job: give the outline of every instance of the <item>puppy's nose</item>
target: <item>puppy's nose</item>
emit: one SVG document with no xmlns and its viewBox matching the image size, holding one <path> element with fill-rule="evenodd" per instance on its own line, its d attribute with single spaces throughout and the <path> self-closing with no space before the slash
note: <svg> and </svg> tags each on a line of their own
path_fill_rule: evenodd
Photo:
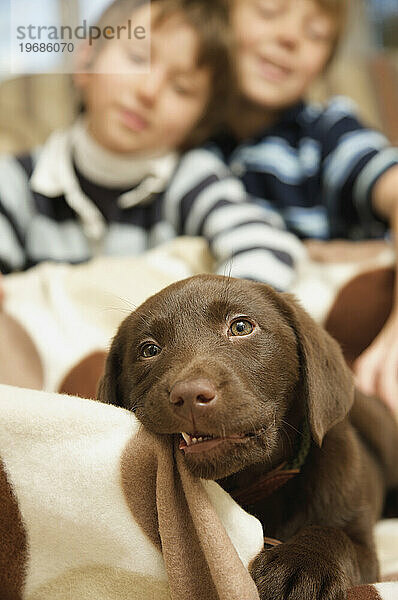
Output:
<svg viewBox="0 0 398 600">
<path fill-rule="evenodd" d="M 194 380 L 177 382 L 173 387 L 170 393 L 170 402 L 176 407 L 180 407 L 181 411 L 188 416 L 193 412 L 204 409 L 216 401 L 216 390 L 212 383 L 206 379 L 196 379 Z"/>
</svg>

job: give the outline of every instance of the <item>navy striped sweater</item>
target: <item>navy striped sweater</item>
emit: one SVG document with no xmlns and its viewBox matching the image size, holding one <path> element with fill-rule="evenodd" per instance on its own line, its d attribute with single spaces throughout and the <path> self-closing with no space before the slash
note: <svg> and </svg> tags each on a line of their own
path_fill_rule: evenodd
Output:
<svg viewBox="0 0 398 600">
<path fill-rule="evenodd" d="M 193 150 L 182 157 L 165 190 L 137 199 L 136 188 L 127 190 L 103 188 L 87 180 L 75 169 L 68 132 L 55 132 L 42 148 L 25 157 L 3 156 L 0 160 L 0 269 L 4 273 L 22 270 L 46 260 L 79 263 L 99 254 L 112 255 L 135 255 L 180 235 L 203 236 L 208 242 L 216 263 L 216 272 L 266 282 L 280 290 L 289 288 L 294 277 L 296 263 L 303 255 L 302 243 L 293 235 L 286 231 L 280 217 L 249 201 L 241 181 L 234 177 L 221 159 L 206 149 Z"/>
<path fill-rule="evenodd" d="M 249 194 L 272 214 L 277 215 L 283 222 L 286 228 L 301 238 L 313 238 L 324 239 L 343 238 L 355 240 L 382 237 L 386 232 L 387 224 L 375 214 L 372 205 L 372 190 L 377 179 L 389 168 L 398 164 L 398 150 L 390 146 L 388 140 L 380 133 L 363 126 L 357 118 L 355 104 L 345 97 L 335 97 L 325 106 L 301 103 L 286 111 L 278 123 L 241 144 L 226 135 L 210 147 L 229 165 L 234 174 L 240 178 Z"/>
</svg>

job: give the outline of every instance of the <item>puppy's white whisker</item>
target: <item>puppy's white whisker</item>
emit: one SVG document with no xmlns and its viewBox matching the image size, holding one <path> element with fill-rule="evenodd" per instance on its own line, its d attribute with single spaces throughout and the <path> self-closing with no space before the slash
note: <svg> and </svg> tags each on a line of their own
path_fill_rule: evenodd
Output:
<svg viewBox="0 0 398 600">
<path fill-rule="evenodd" d="M 120 296 L 114 293 L 110 292 L 106 292 L 104 295 L 109 297 L 110 303 L 111 305 L 111 302 L 115 302 L 117 300 L 125 306 L 125 308 L 126 312 L 130 312 L 130 313 L 136 310 L 137 306 L 138 305 L 132 302 L 128 299 L 128 298 Z M 122 310 L 118 306 L 116 310 Z"/>
</svg>

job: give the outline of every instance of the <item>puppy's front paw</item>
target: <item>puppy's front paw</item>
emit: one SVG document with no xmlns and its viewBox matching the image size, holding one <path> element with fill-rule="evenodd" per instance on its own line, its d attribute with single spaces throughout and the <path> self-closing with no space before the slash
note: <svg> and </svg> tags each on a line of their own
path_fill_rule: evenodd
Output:
<svg viewBox="0 0 398 600">
<path fill-rule="evenodd" d="M 284 543 L 270 550 L 263 550 L 252 563 L 250 571 L 259 591 L 261 600 L 342 600 L 346 598 L 347 588 L 351 586 L 341 568 L 327 560 L 322 555 L 292 543 Z"/>
</svg>

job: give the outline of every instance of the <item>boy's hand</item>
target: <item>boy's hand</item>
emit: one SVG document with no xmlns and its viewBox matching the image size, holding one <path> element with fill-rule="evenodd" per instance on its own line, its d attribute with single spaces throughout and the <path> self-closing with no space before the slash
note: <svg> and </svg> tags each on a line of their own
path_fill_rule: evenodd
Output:
<svg viewBox="0 0 398 600">
<path fill-rule="evenodd" d="M 366 393 L 377 395 L 394 409 L 398 414 L 398 275 L 395 277 L 395 296 L 393 310 L 388 320 L 380 333 L 369 347 L 357 360 L 354 366 L 358 387 Z M 394 243 L 396 256 L 398 260 L 398 164 L 386 170 L 376 183 L 373 192 L 373 208 L 388 220 Z"/>
<path fill-rule="evenodd" d="M 358 388 L 366 394 L 377 396 L 387 404 L 397 413 L 398 411 L 398 312 L 396 309 L 391 315 L 382 330 L 372 343 L 359 357 L 354 364 L 354 371 Z"/>
</svg>

